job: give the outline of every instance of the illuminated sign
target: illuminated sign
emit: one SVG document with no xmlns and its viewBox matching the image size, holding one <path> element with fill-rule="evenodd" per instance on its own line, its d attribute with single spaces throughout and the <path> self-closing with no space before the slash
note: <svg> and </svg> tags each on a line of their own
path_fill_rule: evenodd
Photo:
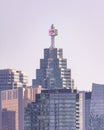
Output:
<svg viewBox="0 0 104 130">
<path fill-rule="evenodd" d="M 52 29 L 50 30 L 49 31 L 49 35 L 52 36 L 57 36 L 58 32 L 57 29 Z"/>
</svg>

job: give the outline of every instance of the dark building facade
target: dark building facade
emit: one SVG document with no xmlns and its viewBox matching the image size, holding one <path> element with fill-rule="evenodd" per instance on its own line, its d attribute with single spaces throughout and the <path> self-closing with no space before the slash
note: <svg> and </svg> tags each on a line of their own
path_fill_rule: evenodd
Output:
<svg viewBox="0 0 104 130">
<path fill-rule="evenodd" d="M 36 72 L 36 79 L 33 79 L 33 86 L 36 87 L 40 85 L 44 88 L 70 88 L 72 87 L 71 70 L 70 68 L 67 68 L 67 59 L 63 58 L 63 49 L 58 49 L 54 47 L 54 37 L 57 35 L 52 33 L 50 34 L 51 38 L 51 46 L 48 48 L 44 49 L 44 59 L 40 59 L 40 69 L 37 69 Z M 53 26 L 52 24 L 51 29 L 49 32 L 55 32 L 56 30 Z"/>
<path fill-rule="evenodd" d="M 77 90 L 74 89 L 74 83 L 71 77 L 71 69 L 67 67 L 67 59 L 63 58 L 63 49 L 59 49 L 55 48 L 55 39 L 54 39 L 57 34 L 57 30 L 55 29 L 53 25 L 52 25 L 50 31 L 49 29 L 49 34 L 51 37 L 51 46 L 48 48 L 44 49 L 44 58 L 40 60 L 40 69 L 36 69 L 36 79 L 33 79 L 33 87 L 35 87 L 42 86 L 42 90 L 41 93 L 36 95 L 36 99 L 35 102 L 31 103 L 25 108 L 24 121 L 25 126 L 25 130 L 79 130 L 79 97 L 77 93 Z"/>
<path fill-rule="evenodd" d="M 21 87 L 26 87 L 28 84 L 28 78 L 26 74 L 22 71 L 18 71 L 13 69 L 1 69 L 0 72 L 0 90 L 4 90 L 16 88 Z"/>
<path fill-rule="evenodd" d="M 80 114 L 78 121 L 79 119 L 79 127 L 80 129 L 78 130 L 88 130 L 89 126 L 89 121 L 90 111 L 91 97 L 91 92 L 80 91 L 79 94 L 79 116 Z"/>
<path fill-rule="evenodd" d="M 104 84 L 99 84 L 93 83 L 92 86 L 92 94 L 91 99 L 90 114 L 89 126 L 88 130 L 104 130 Z"/>
<path fill-rule="evenodd" d="M 77 115 L 77 119 L 79 115 L 77 114 L 78 110 L 76 112 L 76 102 L 78 99 L 77 95 L 77 91 L 75 90 L 74 89 L 73 93 L 71 89 L 52 89 L 48 90 L 42 90 L 42 92 L 41 94 L 37 94 L 36 98 L 36 102 L 29 104 L 27 108 L 25 108 L 25 120 L 24 118 L 25 124 L 25 130 L 77 130 L 79 129 L 76 118 Z"/>
</svg>

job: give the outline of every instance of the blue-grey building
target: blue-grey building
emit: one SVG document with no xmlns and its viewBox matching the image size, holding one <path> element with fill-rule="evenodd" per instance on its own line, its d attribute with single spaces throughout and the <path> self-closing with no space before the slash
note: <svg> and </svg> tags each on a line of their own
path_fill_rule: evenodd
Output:
<svg viewBox="0 0 104 130">
<path fill-rule="evenodd" d="M 24 130 L 39 130 L 38 127 L 39 126 L 38 121 L 38 115 L 40 114 L 39 111 L 40 110 L 38 106 L 39 106 L 38 103 L 34 102 L 33 102 L 29 104 L 28 105 L 24 110 Z"/>
<path fill-rule="evenodd" d="M 26 74 L 22 71 L 18 71 L 13 69 L 1 69 L 0 72 L 0 90 L 4 90 L 16 88 L 21 87 L 26 87 L 28 84 L 28 78 Z"/>
<path fill-rule="evenodd" d="M 36 95 L 36 99 L 35 102 L 29 104 L 25 110 L 24 122 L 25 126 L 25 130 L 79 130 L 79 96 L 77 92 L 78 91 L 74 89 L 74 82 L 71 77 L 71 69 L 67 67 L 67 59 L 63 58 L 63 49 L 59 49 L 55 48 L 55 39 L 54 39 L 57 34 L 57 30 L 55 29 L 53 25 L 52 25 L 50 31 L 49 29 L 49 34 L 51 37 L 51 46 L 48 48 L 44 49 L 44 58 L 40 60 L 40 68 L 36 70 L 36 79 L 33 79 L 33 87 L 35 87 L 42 86 L 42 90 L 41 93 Z"/>
<path fill-rule="evenodd" d="M 90 113 L 89 128 L 88 130 L 104 130 L 104 85 L 102 84 L 97 84 L 93 83 L 92 88 L 92 93 L 91 102 Z"/>
<path fill-rule="evenodd" d="M 89 126 L 89 119 L 90 111 L 91 97 L 91 92 L 81 91 L 79 93 L 79 116 L 80 114 L 78 121 L 79 119 L 79 130 L 88 130 Z"/>
<path fill-rule="evenodd" d="M 42 59 L 40 59 L 40 69 L 37 69 L 36 72 L 36 79 L 33 79 L 33 86 L 36 87 L 40 85 L 44 88 L 70 88 L 72 87 L 71 70 L 70 68 L 67 68 L 67 59 L 63 58 L 63 49 L 59 49 L 55 48 L 54 41 L 55 36 L 57 35 L 57 31 L 52 24 L 50 31 L 49 32 L 49 33 L 51 37 L 51 46 L 48 48 L 44 49 L 44 58 Z"/>
<path fill-rule="evenodd" d="M 79 114 L 78 112 L 79 110 L 76 111 L 76 103 L 78 99 L 78 95 L 76 90 L 72 91 L 71 89 L 50 89 L 46 90 L 42 90 L 41 94 L 37 94 L 36 98 L 36 102 L 29 104 L 27 108 L 25 108 L 25 120 L 24 118 L 25 124 L 25 130 L 79 130 L 78 122 L 76 119 L 76 115 L 78 119 L 79 118 Z"/>
</svg>

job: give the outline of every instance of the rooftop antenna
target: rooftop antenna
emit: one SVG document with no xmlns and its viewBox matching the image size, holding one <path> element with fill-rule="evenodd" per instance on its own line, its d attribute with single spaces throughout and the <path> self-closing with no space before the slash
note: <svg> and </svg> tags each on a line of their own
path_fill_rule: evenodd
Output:
<svg viewBox="0 0 104 130">
<path fill-rule="evenodd" d="M 49 31 L 49 35 L 51 36 L 51 46 L 50 47 L 51 49 L 55 47 L 55 35 L 56 37 L 58 33 L 56 32 L 58 32 L 57 29 L 56 30 L 53 24 L 52 23 L 51 28 Z"/>
</svg>

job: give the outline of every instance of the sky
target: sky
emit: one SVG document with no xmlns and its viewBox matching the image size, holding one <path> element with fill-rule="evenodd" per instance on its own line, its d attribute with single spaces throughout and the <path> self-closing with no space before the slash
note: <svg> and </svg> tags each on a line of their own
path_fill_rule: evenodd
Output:
<svg viewBox="0 0 104 130">
<path fill-rule="evenodd" d="M 29 80 L 30 85 L 32 80 L 36 77 L 36 71 L 40 66 L 40 61 L 43 57 L 44 51 L 43 53 L 44 48 L 48 48 L 50 46 L 51 42 L 50 38 L 48 34 L 48 30 L 49 30 L 52 23 L 58 30 L 58 35 L 55 39 L 55 47 L 59 48 L 63 48 L 63 55 L 67 60 L 68 68 L 71 68 L 72 72 L 72 77 L 75 81 L 75 87 L 81 90 L 87 90 L 87 91 L 91 90 L 92 83 L 104 84 L 104 0 L 0 0 L 0 69 L 4 69 L 8 68 L 13 69 L 25 71 L 27 73 Z"/>
</svg>

